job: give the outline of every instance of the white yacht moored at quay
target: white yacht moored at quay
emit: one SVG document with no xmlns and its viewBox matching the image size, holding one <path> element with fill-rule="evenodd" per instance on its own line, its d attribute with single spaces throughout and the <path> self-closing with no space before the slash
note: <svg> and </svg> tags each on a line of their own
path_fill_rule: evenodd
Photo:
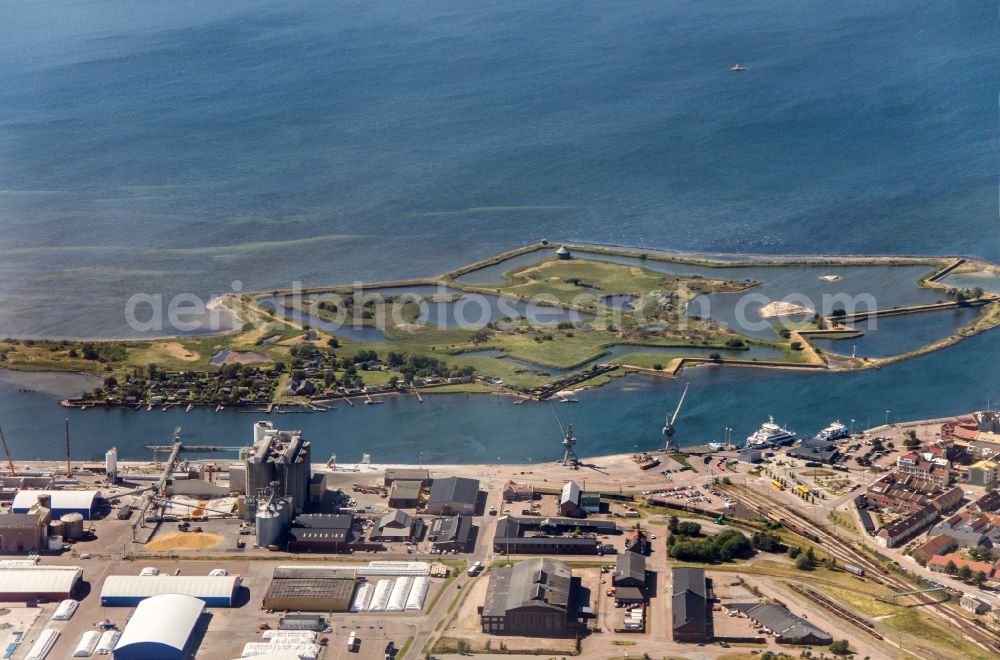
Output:
<svg viewBox="0 0 1000 660">
<path fill-rule="evenodd" d="M 774 422 L 773 416 L 769 416 L 769 420 L 765 423 L 755 432 L 751 435 L 747 437 L 746 447 L 755 449 L 773 447 L 790 444 L 796 439 L 796 433 L 783 428 Z"/>
<path fill-rule="evenodd" d="M 847 437 L 850 435 L 849 431 L 846 425 L 845 425 L 838 420 L 833 422 L 825 428 L 820 431 L 814 438 L 818 440 L 825 440 L 829 441 L 836 440 Z"/>
</svg>

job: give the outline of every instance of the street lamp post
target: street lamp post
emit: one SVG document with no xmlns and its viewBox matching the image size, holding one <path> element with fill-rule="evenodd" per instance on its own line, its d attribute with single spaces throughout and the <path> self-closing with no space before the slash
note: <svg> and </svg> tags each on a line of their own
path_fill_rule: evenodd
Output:
<svg viewBox="0 0 1000 660">
<path fill-rule="evenodd" d="M 885 426 L 888 426 L 888 418 L 891 411 L 887 409 L 885 412 Z"/>
</svg>

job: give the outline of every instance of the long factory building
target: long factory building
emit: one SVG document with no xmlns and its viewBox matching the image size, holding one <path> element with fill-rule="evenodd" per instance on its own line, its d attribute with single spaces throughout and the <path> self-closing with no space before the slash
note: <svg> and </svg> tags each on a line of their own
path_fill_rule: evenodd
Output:
<svg viewBox="0 0 1000 660">
<path fill-rule="evenodd" d="M 241 584 L 239 576 L 171 576 L 167 575 L 145 576 L 128 575 L 107 577 L 101 590 L 101 606 L 135 606 L 145 599 L 166 594 L 175 594 L 197 598 L 209 607 L 232 607 Z"/>
</svg>

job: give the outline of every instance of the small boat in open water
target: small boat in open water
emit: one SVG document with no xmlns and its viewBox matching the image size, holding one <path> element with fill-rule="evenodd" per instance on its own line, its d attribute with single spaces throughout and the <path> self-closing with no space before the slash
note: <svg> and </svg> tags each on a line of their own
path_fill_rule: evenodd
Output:
<svg viewBox="0 0 1000 660">
<path fill-rule="evenodd" d="M 747 69 L 739 64 L 735 65 L 729 69 L 732 72 L 743 72 L 747 70 Z"/>
</svg>

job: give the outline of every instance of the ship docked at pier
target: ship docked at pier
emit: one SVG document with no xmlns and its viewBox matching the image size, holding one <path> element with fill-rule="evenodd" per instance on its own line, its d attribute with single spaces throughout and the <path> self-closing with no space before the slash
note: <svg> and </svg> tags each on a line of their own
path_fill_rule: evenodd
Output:
<svg viewBox="0 0 1000 660">
<path fill-rule="evenodd" d="M 747 437 L 746 448 L 755 449 L 771 448 L 779 446 L 789 445 L 795 441 L 796 437 L 795 433 L 779 426 L 775 421 L 773 417 L 769 416 L 768 422 L 766 422 L 754 433 Z"/>
<path fill-rule="evenodd" d="M 850 433 L 846 425 L 837 420 L 833 422 L 825 428 L 820 431 L 815 437 L 816 440 L 832 441 L 848 437 Z"/>
</svg>

